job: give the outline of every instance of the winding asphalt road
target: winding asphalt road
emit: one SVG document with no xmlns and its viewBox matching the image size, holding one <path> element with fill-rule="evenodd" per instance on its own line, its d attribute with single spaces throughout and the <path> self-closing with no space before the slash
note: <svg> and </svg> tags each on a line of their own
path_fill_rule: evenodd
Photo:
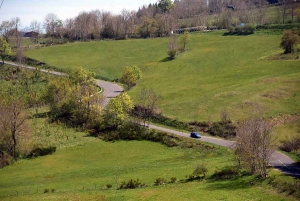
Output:
<svg viewBox="0 0 300 201">
<path fill-rule="evenodd" d="M 285 155 L 277 151 L 273 153 L 270 163 L 270 165 L 286 174 L 296 178 L 300 178 L 300 169 L 298 165 L 292 159 Z M 103 89 L 104 89 L 105 102 L 104 105 L 108 103 L 111 98 L 115 98 L 117 96 L 123 91 L 122 87 L 114 83 L 96 79 L 95 84 Z M 203 136 L 199 139 L 194 139 L 197 140 L 203 141 L 225 147 L 233 148 L 235 143 L 234 141 L 227 140 L 210 137 Z M 153 125 L 149 125 L 150 128 L 153 129 L 165 132 L 184 137 L 190 138 L 188 133 L 183 132 L 157 126 Z M 50 71 L 43 69 L 41 69 L 42 72 L 49 73 L 54 75 L 63 76 L 67 75 L 64 73 L 54 71 Z M 21 66 L 15 63 L 9 62 L 5 62 L 5 63 L 13 66 L 17 66 L 32 70 L 36 69 L 35 67 L 25 66 Z"/>
</svg>

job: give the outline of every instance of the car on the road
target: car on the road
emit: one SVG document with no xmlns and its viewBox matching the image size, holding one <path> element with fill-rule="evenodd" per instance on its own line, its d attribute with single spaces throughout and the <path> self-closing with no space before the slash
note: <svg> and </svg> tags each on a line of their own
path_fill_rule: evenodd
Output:
<svg viewBox="0 0 300 201">
<path fill-rule="evenodd" d="M 201 138 L 201 135 L 199 133 L 195 132 L 191 132 L 190 137 L 195 138 Z"/>
</svg>

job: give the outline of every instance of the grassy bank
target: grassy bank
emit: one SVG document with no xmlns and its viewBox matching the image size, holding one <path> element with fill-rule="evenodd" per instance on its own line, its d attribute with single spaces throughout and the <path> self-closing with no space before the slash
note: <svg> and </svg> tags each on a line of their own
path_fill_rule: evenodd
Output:
<svg viewBox="0 0 300 201">
<path fill-rule="evenodd" d="M 34 199 L 43 200 L 84 200 L 88 199 L 105 200 L 154 200 L 197 199 L 200 197 L 204 200 L 216 200 L 220 199 L 227 200 L 255 199 L 266 200 L 290 200 L 283 195 L 280 195 L 274 192 L 270 187 L 262 188 L 260 182 L 257 183 L 254 177 L 248 176 L 235 179 L 225 180 L 206 180 L 187 183 L 179 183 L 178 181 L 191 173 L 198 163 L 206 164 L 209 171 L 207 177 L 211 176 L 216 170 L 233 164 L 232 156 L 230 152 L 223 148 L 216 151 L 196 151 L 193 149 L 186 149 L 170 148 L 156 143 L 139 141 L 121 142 L 110 143 L 97 140 L 85 141 L 80 144 L 66 148 L 62 148 L 52 155 L 37 158 L 28 160 L 20 160 L 13 165 L 5 168 L 0 171 L 1 180 L 0 183 L 1 188 L 0 192 L 1 200 L 30 200 Z M 130 179 L 138 179 L 147 185 L 144 188 L 132 190 L 115 190 L 122 181 L 127 181 Z M 157 187 L 153 186 L 155 180 L 160 177 L 168 180 L 172 177 L 178 178 L 175 183 Z M 107 184 L 111 184 L 113 188 L 107 189 Z M 78 141 L 82 141 L 85 137 L 78 137 Z M 47 188 L 49 192 L 45 191 Z"/>
<path fill-rule="evenodd" d="M 191 41 L 188 45 L 188 51 L 182 54 L 174 61 L 167 61 L 166 53 L 168 38 L 145 39 L 120 41 L 104 41 L 69 44 L 28 51 L 25 55 L 45 62 L 63 69 L 71 68 L 75 66 L 82 66 L 94 72 L 99 76 L 106 77 L 112 80 L 120 77 L 125 65 L 137 65 L 143 70 L 143 78 L 130 93 L 135 99 L 142 86 L 151 87 L 164 98 L 161 103 L 162 112 L 170 117 L 175 117 L 181 120 L 218 120 L 221 109 L 226 107 L 230 112 L 233 119 L 240 119 L 247 116 L 259 107 L 267 116 L 276 116 L 280 114 L 288 114 L 299 113 L 300 103 L 300 79 L 300 60 L 294 60 L 288 61 L 263 59 L 268 55 L 279 51 L 280 36 L 274 35 L 228 36 L 223 36 L 221 32 L 205 34 L 200 33 L 192 35 Z"/>
</svg>

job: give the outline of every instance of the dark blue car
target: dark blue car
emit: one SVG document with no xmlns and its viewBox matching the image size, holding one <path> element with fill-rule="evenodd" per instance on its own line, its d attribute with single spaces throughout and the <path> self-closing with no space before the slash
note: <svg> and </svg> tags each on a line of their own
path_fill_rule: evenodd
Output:
<svg viewBox="0 0 300 201">
<path fill-rule="evenodd" d="M 200 134 L 196 132 L 192 132 L 190 135 L 190 137 L 195 138 L 201 138 L 201 135 Z"/>
</svg>

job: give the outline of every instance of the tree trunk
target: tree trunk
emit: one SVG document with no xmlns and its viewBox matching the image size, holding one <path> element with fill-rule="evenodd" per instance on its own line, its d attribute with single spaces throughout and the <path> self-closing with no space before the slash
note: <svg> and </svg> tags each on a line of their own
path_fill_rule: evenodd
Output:
<svg viewBox="0 0 300 201">
<path fill-rule="evenodd" d="M 15 121 L 13 126 L 12 133 L 13 145 L 13 149 L 11 154 L 15 159 L 16 157 L 16 148 L 17 144 L 16 133 Z"/>
</svg>

